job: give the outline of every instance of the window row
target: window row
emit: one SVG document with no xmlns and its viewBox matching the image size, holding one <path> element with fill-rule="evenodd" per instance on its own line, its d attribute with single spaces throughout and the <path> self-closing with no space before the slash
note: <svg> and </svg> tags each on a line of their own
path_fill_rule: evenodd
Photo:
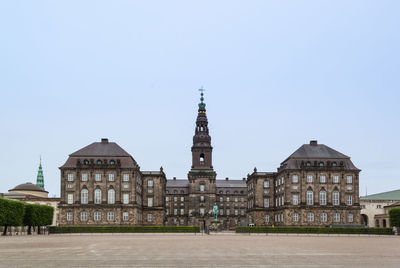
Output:
<svg viewBox="0 0 400 268">
<path fill-rule="evenodd" d="M 111 188 L 107 192 L 107 203 L 110 204 L 115 204 L 115 190 Z M 94 204 L 101 204 L 102 202 L 102 190 L 98 189 L 95 189 L 94 194 Z M 88 201 L 89 193 L 88 189 L 82 189 L 81 194 L 81 198 L 80 200 L 81 204 L 88 204 Z M 126 193 L 122 194 L 122 203 L 125 204 L 129 204 L 130 198 L 130 194 Z M 67 197 L 67 203 L 69 204 L 73 204 L 74 202 L 74 194 L 68 194 Z"/>
<path fill-rule="evenodd" d="M 319 178 L 319 182 L 322 183 L 327 183 L 327 176 L 325 175 L 320 175 Z M 332 183 L 338 183 L 340 182 L 339 177 L 339 175 L 333 175 L 332 178 Z M 292 175 L 292 183 L 298 183 L 299 181 L 299 176 L 297 175 Z M 306 182 L 309 183 L 313 183 L 313 175 L 307 175 L 306 178 Z M 346 176 L 346 182 L 347 184 L 351 184 L 353 181 L 353 177 L 351 176 Z"/>
<path fill-rule="evenodd" d="M 236 204 L 237 203 L 239 202 L 239 198 L 238 197 L 234 197 L 233 200 Z M 231 200 L 230 197 L 225 197 L 225 201 L 228 202 L 232 201 Z M 219 200 L 219 202 L 224 202 L 224 198 L 222 197 L 220 197 Z M 240 200 L 241 203 L 244 203 L 244 199 L 245 201 L 244 197 L 241 197 Z"/>
<path fill-rule="evenodd" d="M 231 211 L 230 209 L 226 209 L 224 212 L 224 209 L 220 208 L 222 209 L 219 210 L 220 216 L 225 216 L 223 215 L 229 216 L 231 215 Z M 233 211 L 235 216 L 239 216 L 239 211 L 238 209 L 234 209 Z M 240 215 L 243 216 L 245 215 L 245 211 L 244 209 L 240 209 Z"/>
<path fill-rule="evenodd" d="M 177 202 L 178 201 L 178 197 L 176 196 L 174 196 L 173 199 L 174 202 Z M 166 196 L 165 199 L 166 202 L 169 202 L 170 200 L 169 196 Z M 182 201 L 183 203 L 185 199 L 182 195 L 180 198 L 181 203 Z"/>
<path fill-rule="evenodd" d="M 173 215 L 178 215 L 178 209 L 174 209 L 173 211 Z M 180 209 L 180 215 L 184 215 L 185 214 L 185 210 L 184 209 Z M 169 209 L 166 209 L 166 215 L 169 215 Z"/>
<path fill-rule="evenodd" d="M 80 221 L 83 222 L 87 222 L 89 219 L 89 212 L 85 211 L 81 211 L 83 212 L 80 212 Z M 102 219 L 102 212 L 98 211 L 95 211 L 93 214 L 93 221 L 98 222 L 100 222 Z M 114 211 L 108 211 L 106 215 L 106 220 L 110 222 L 114 221 L 115 219 L 115 215 Z M 73 212 L 67 212 L 66 215 L 66 219 L 68 222 L 73 221 Z M 125 221 L 129 221 L 129 212 L 123 212 L 122 215 L 122 220 Z"/>
<path fill-rule="evenodd" d="M 100 182 L 98 181 L 102 181 L 102 173 L 95 173 L 94 176 L 95 181 Z M 89 174 L 87 173 L 82 173 L 81 176 L 81 181 L 88 181 L 89 177 Z M 130 177 L 130 174 L 126 174 L 126 173 L 122 175 L 122 181 L 126 182 L 129 181 Z M 74 181 L 74 174 L 72 173 L 68 173 L 67 176 L 67 181 L 71 182 Z M 109 173 L 108 176 L 108 181 L 115 181 L 115 173 Z"/>
</svg>

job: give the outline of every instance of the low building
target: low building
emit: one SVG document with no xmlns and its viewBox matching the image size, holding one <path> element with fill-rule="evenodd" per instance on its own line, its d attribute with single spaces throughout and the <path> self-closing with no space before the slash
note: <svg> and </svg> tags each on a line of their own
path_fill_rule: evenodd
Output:
<svg viewBox="0 0 400 268">
<path fill-rule="evenodd" d="M 364 196 L 360 198 L 361 211 L 362 223 L 369 227 L 389 227 L 388 215 L 387 210 L 385 207 L 389 208 L 391 205 L 400 201 L 400 190 L 390 191 L 381 193 Z"/>
</svg>

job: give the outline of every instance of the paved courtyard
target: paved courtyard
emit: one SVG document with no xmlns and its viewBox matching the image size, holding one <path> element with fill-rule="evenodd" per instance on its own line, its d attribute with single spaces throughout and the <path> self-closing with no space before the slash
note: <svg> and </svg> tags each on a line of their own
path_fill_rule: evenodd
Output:
<svg viewBox="0 0 400 268">
<path fill-rule="evenodd" d="M 0 267 L 148 267 L 275 267 L 279 266 L 290 267 L 400 267 L 400 237 L 368 236 L 328 236 L 286 235 L 247 235 L 225 234 L 212 235 L 148 234 L 102 235 L 60 235 L 40 236 L 0 237 Z"/>
</svg>

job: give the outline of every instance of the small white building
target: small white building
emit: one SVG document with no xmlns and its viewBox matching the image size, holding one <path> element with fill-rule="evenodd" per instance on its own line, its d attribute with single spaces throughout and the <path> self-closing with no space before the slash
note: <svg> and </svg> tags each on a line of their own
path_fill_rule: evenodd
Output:
<svg viewBox="0 0 400 268">
<path fill-rule="evenodd" d="M 375 194 L 360 197 L 361 215 L 362 219 L 362 223 L 367 225 L 369 227 L 390 227 L 387 215 L 387 211 L 385 211 L 385 207 L 386 207 L 400 201 L 400 189 L 397 190 Z"/>
</svg>

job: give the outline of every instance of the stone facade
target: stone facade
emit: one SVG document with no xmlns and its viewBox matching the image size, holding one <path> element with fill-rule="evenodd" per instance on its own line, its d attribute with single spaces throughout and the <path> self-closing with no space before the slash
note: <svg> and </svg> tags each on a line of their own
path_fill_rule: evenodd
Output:
<svg viewBox="0 0 400 268">
<path fill-rule="evenodd" d="M 349 157 L 315 141 L 305 144 L 283 161 L 276 172 L 258 172 L 256 168 L 252 174 L 241 180 L 218 179 L 212 163 L 212 146 L 203 94 L 198 109 L 192 148 L 192 164 L 186 179 L 177 179 L 167 180 L 162 168 L 158 171 L 141 171 L 134 158 L 115 143 L 111 143 L 106 139 L 88 146 L 70 155 L 67 161 L 61 168 L 61 184 L 60 225 L 195 225 L 204 228 L 211 225 L 214 218 L 211 211 L 215 205 L 219 208 L 219 227 L 225 230 L 250 223 L 259 226 L 311 226 L 356 225 L 360 224 L 359 185 L 359 170 L 354 166 Z"/>
</svg>

